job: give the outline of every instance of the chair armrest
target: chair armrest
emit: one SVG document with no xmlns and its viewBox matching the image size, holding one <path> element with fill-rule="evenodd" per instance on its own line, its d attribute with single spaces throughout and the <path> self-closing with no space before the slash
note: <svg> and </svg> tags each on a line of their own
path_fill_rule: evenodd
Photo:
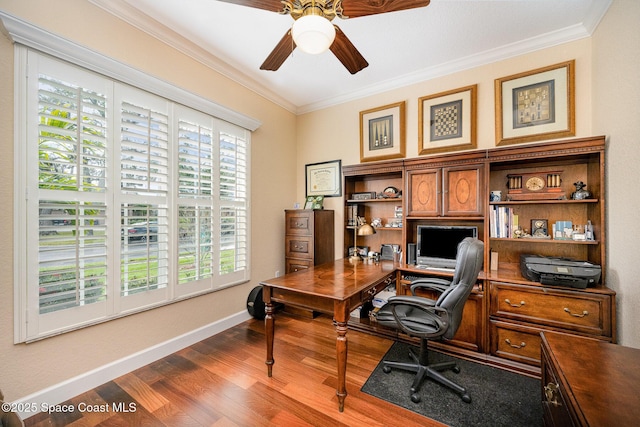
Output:
<svg viewBox="0 0 640 427">
<path fill-rule="evenodd" d="M 417 279 L 412 282 L 410 288 L 412 295 L 415 295 L 415 289 L 427 289 L 435 291 L 441 293 L 450 287 L 451 281 L 445 279 L 435 278 L 420 278 L 422 279 Z"/>
<path fill-rule="evenodd" d="M 449 315 L 446 309 L 434 305 L 436 302 L 430 299 L 416 296 L 396 296 L 390 298 L 387 304 L 391 306 L 391 310 L 398 326 L 401 330 L 410 335 L 422 338 L 432 338 L 442 336 L 447 330 L 449 322 Z M 437 325 L 437 331 L 431 333 L 421 330 L 414 329 L 401 320 L 396 311 L 396 308 L 401 306 L 411 306 L 423 312 L 426 317 Z"/>
<path fill-rule="evenodd" d="M 418 296 L 404 295 L 397 295 L 389 298 L 387 303 L 394 305 L 408 305 L 416 307 L 422 309 L 430 309 L 435 307 L 436 301 L 428 298 Z"/>
</svg>

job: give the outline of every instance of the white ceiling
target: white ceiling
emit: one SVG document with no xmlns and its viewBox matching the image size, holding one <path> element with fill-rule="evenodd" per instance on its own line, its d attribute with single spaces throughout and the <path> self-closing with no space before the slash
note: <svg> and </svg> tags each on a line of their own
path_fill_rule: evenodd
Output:
<svg viewBox="0 0 640 427">
<path fill-rule="evenodd" d="M 433 0 L 427 7 L 344 20 L 337 18 L 332 22 L 339 26 L 368 62 L 370 66 L 352 76 L 330 51 L 317 55 L 306 54 L 297 49 L 277 71 L 262 71 L 259 67 L 292 24 L 291 16 L 212 0 L 89 0 L 95 4 L 197 59 L 295 113 L 302 113 L 485 64 L 591 35 L 612 0 Z"/>
</svg>

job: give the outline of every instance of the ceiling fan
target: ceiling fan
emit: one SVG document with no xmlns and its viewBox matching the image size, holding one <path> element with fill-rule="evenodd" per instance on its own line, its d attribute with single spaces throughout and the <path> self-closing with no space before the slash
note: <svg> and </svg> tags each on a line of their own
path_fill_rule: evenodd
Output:
<svg viewBox="0 0 640 427">
<path fill-rule="evenodd" d="M 337 58 L 347 69 L 351 74 L 355 74 L 370 65 L 342 31 L 331 22 L 336 16 L 342 19 L 352 18 L 428 6 L 431 0 L 220 0 L 220 1 L 291 15 L 294 20 L 293 28 L 289 29 L 259 68 L 263 70 L 277 71 L 297 46 L 309 53 L 321 53 L 328 47 Z M 311 46 L 306 46 L 305 40 L 311 42 Z"/>
</svg>

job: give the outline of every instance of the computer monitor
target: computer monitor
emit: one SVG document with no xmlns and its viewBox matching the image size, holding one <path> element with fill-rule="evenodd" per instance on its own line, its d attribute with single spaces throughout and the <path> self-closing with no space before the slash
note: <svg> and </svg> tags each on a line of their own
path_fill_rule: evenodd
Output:
<svg viewBox="0 0 640 427">
<path fill-rule="evenodd" d="M 427 225 L 417 225 L 417 242 L 416 259 L 418 266 L 442 268 L 455 268 L 457 251 L 458 244 L 466 237 L 472 237 L 477 238 L 478 230 L 476 226 L 449 226 Z"/>
</svg>

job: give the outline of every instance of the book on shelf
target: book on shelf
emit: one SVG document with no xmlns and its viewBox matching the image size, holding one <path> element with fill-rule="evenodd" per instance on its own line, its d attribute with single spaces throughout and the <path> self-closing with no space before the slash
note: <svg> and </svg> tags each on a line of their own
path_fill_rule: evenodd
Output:
<svg viewBox="0 0 640 427">
<path fill-rule="evenodd" d="M 358 225 L 357 222 L 357 217 L 364 217 L 364 206 L 360 204 L 351 204 L 347 206 L 347 225 L 349 227 Z"/>
<path fill-rule="evenodd" d="M 490 237 L 495 238 L 513 238 L 515 230 L 519 229 L 519 219 L 518 215 L 514 213 L 513 208 L 502 206 L 491 206 L 490 217 Z"/>
</svg>

